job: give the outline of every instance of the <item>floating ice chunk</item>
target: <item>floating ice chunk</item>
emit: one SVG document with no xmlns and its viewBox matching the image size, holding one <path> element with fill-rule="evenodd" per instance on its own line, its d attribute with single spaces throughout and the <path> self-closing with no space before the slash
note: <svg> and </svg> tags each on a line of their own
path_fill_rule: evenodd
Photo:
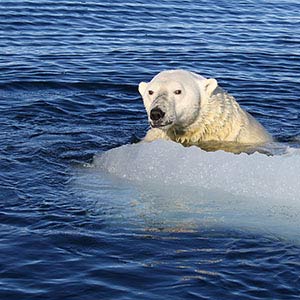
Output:
<svg viewBox="0 0 300 300">
<path fill-rule="evenodd" d="M 238 155 L 222 151 L 206 152 L 196 147 L 187 148 L 173 142 L 160 140 L 155 142 L 121 146 L 96 156 L 94 160 L 95 166 L 119 177 L 132 181 L 153 185 L 161 185 L 173 187 L 188 187 L 205 191 L 219 191 L 238 196 L 244 196 L 254 198 L 279 200 L 283 202 L 289 201 L 300 205 L 300 149 L 290 149 L 285 155 L 269 156 L 258 153 L 249 155 L 244 153 Z"/>
<path fill-rule="evenodd" d="M 179 144 L 161 140 L 150 143 L 144 143 L 128 145 L 113 149 L 95 156 L 94 161 L 90 168 L 79 169 L 74 186 L 74 192 L 79 193 L 82 205 L 89 205 L 89 211 L 98 215 L 113 228 L 120 226 L 128 228 L 140 226 L 146 230 L 159 230 L 163 228 L 177 231 L 196 230 L 203 228 L 229 228 L 250 230 L 252 232 L 265 233 L 291 239 L 300 242 L 299 228 L 300 224 L 300 149 L 287 149 L 284 155 L 272 156 L 257 153 L 253 154 L 233 154 L 222 151 L 212 152 L 206 152 L 196 147 L 186 148 Z"/>
</svg>

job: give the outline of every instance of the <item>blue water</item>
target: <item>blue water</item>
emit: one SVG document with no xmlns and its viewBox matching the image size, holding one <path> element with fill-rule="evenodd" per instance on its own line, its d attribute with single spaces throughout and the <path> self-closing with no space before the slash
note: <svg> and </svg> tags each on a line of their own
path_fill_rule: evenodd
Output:
<svg viewBox="0 0 300 300">
<path fill-rule="evenodd" d="M 0 277 L 0 299 L 226 299 L 300 299 L 300 267 L 299 208 L 298 199 L 285 198 L 274 205 L 272 196 L 266 209 L 259 209 L 265 198 L 260 198 L 260 184 L 272 188 L 274 175 L 281 169 L 262 170 L 264 178 L 257 184 L 255 206 L 243 209 L 233 201 L 245 201 L 249 192 L 243 186 L 242 193 L 234 195 L 199 190 L 185 185 L 189 175 L 184 172 L 185 180 L 176 182 L 178 190 L 167 184 L 155 185 L 124 180 L 125 173 L 112 174 L 101 168 L 90 168 L 94 155 L 140 140 L 148 129 L 147 118 L 137 88 L 138 82 L 149 80 L 162 69 L 181 68 L 191 70 L 204 76 L 216 78 L 221 86 L 235 96 L 241 105 L 251 113 L 288 149 L 300 148 L 300 2 L 295 0 L 181 1 L 102 1 L 0 0 Z M 296 195 L 292 188 L 299 182 L 291 161 L 283 185 L 278 181 L 281 194 Z M 170 156 L 176 165 L 176 151 L 170 146 Z M 243 182 L 243 175 L 233 178 L 233 183 Z M 154 144 L 155 152 L 168 147 Z M 148 154 L 147 160 L 158 159 Z"/>
</svg>

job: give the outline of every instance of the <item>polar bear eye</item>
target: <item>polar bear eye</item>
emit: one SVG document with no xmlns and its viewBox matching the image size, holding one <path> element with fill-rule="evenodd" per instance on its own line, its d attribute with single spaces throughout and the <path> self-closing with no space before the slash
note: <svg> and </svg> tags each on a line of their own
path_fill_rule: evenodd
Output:
<svg viewBox="0 0 300 300">
<path fill-rule="evenodd" d="M 148 93 L 149 95 L 153 95 L 154 91 L 153 90 L 149 90 Z"/>
<path fill-rule="evenodd" d="M 175 89 L 174 94 L 179 95 L 183 92 L 180 90 L 176 90 Z"/>
</svg>

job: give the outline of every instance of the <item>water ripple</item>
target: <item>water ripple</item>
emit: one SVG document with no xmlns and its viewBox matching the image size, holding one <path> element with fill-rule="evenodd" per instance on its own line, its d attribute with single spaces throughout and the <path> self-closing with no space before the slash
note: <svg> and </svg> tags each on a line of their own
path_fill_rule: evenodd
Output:
<svg viewBox="0 0 300 300">
<path fill-rule="evenodd" d="M 192 2 L 188 0 L 151 1 L 101 1 L 1 0 L 0 5 L 0 227 L 0 299 L 163 299 L 217 299 L 299 299 L 299 246 L 273 235 L 257 235 L 243 229 L 208 227 L 210 211 L 202 212 L 205 217 L 200 227 L 171 225 L 157 219 L 156 211 L 138 198 L 133 188 L 120 181 L 112 183 L 101 176 L 86 177 L 82 165 L 91 161 L 95 153 L 138 140 L 144 135 L 148 127 L 147 118 L 137 88 L 139 82 L 149 80 L 162 69 L 181 68 L 195 71 L 207 77 L 214 77 L 280 141 L 294 147 L 300 147 L 299 71 L 300 67 L 300 4 L 297 0 L 267 1 L 253 0 Z M 143 190 L 142 200 L 156 196 Z M 135 215 L 140 206 L 142 213 Z"/>
</svg>

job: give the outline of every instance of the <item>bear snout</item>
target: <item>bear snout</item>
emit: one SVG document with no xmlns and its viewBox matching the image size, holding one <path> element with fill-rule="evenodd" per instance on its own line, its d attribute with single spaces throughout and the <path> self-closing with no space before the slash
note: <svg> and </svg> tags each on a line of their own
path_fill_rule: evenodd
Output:
<svg viewBox="0 0 300 300">
<path fill-rule="evenodd" d="M 154 107 L 150 112 L 150 119 L 155 122 L 161 121 L 165 115 L 165 112 L 163 111 L 158 107 Z"/>
</svg>

